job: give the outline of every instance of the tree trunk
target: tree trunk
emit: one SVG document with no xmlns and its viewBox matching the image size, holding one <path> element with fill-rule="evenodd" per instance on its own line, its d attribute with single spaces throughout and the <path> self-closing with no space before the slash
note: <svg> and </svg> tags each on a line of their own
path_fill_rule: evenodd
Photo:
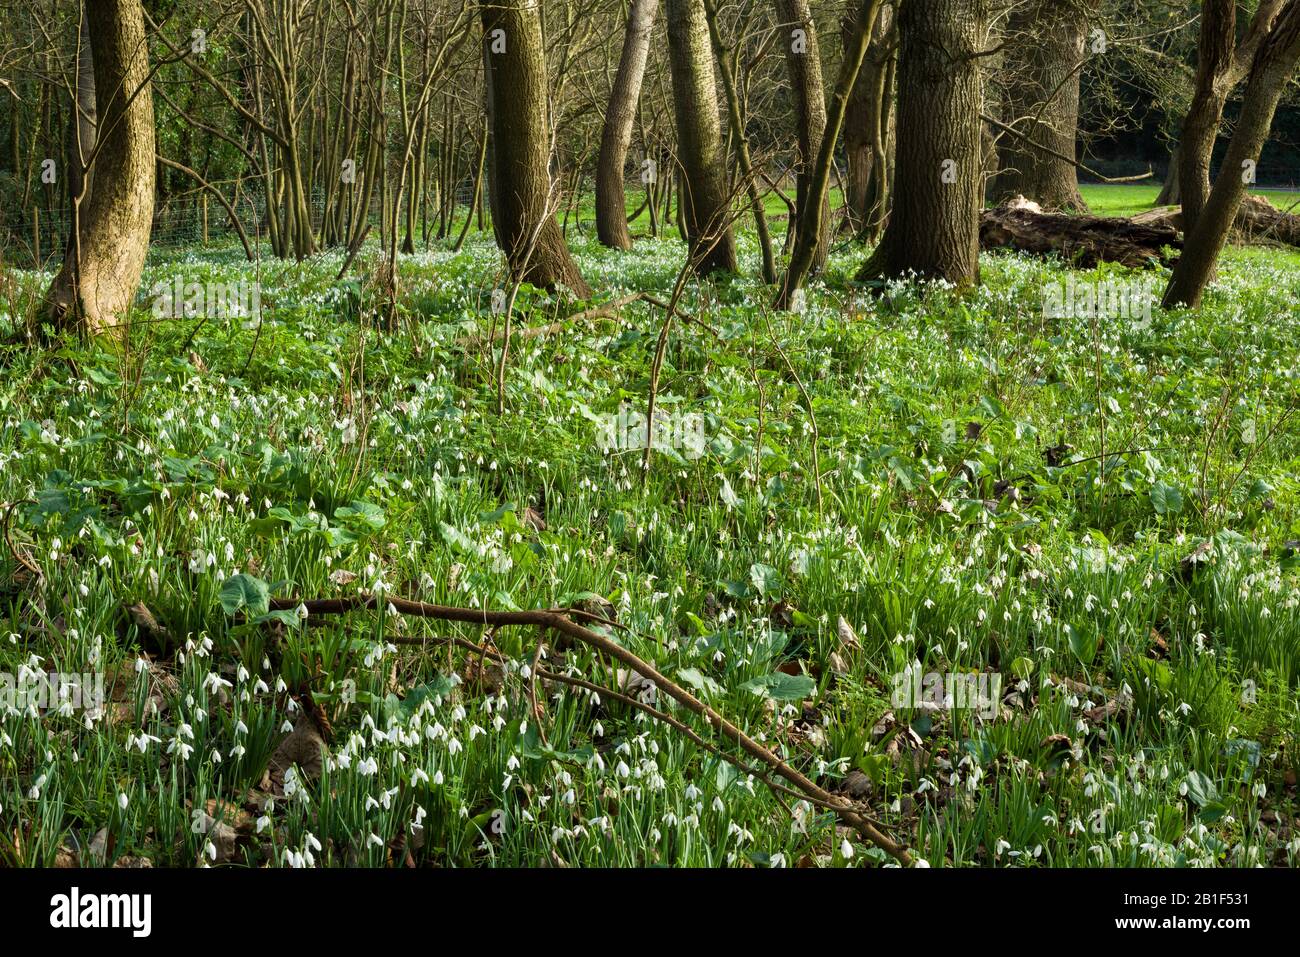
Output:
<svg viewBox="0 0 1300 957">
<path fill-rule="evenodd" d="M 1011 15 L 1001 71 L 1010 75 L 1003 119 L 1024 136 L 1002 136 L 998 150 L 999 171 L 992 184 L 992 195 L 997 199 L 1019 194 L 1049 209 L 1088 209 L 1079 192 L 1075 165 L 1062 158 L 1076 156 L 1081 67 L 1086 33 L 1086 13 L 1076 0 L 1037 0 Z"/>
<path fill-rule="evenodd" d="M 1173 271 L 1164 299 L 1166 309 L 1181 304 L 1197 307 L 1215 264 L 1235 220 L 1248 184 L 1247 170 L 1252 168 L 1268 135 L 1276 108 L 1300 55 L 1300 0 L 1289 0 L 1255 54 L 1235 131 L 1229 144 L 1222 171 L 1216 179 L 1201 215 L 1185 234 L 1184 254 Z M 1185 202 L 1192 189 L 1185 172 L 1183 186 Z"/>
<path fill-rule="evenodd" d="M 776 283 L 776 264 L 764 206 L 754 170 L 735 72 L 735 63 L 739 58 L 738 52 L 733 55 L 733 62 L 728 62 L 729 51 L 725 47 L 717 24 L 716 9 L 712 0 L 703 0 L 710 36 L 723 86 L 727 108 L 730 139 L 734 144 L 734 154 L 749 201 L 761 252 L 763 282 L 770 284 Z"/>
<path fill-rule="evenodd" d="M 1181 205 L 1185 229 L 1190 232 L 1194 229 L 1210 192 L 1210 165 L 1214 145 L 1230 88 L 1229 75 L 1236 39 L 1235 32 L 1236 0 L 1206 0 L 1202 5 L 1195 92 L 1183 127 L 1180 144 L 1180 165 Z"/>
<path fill-rule="evenodd" d="M 560 283 L 584 299 L 592 294 L 568 250 L 554 216 L 560 197 L 550 175 L 550 112 L 539 0 L 481 0 L 488 121 L 491 131 L 490 197 L 493 228 L 499 248 L 504 252 L 512 278 L 551 290 Z"/>
<path fill-rule="evenodd" d="M 83 9 L 79 33 L 74 116 L 70 125 L 72 145 L 68 159 L 69 183 L 72 200 L 71 222 L 75 225 L 80 220 L 79 207 L 89 199 L 93 176 L 87 165 L 95 146 L 97 126 L 94 63 L 89 32 L 89 20 Z M 70 231 L 68 239 L 68 250 L 72 251 L 76 241 L 76 232 Z"/>
<path fill-rule="evenodd" d="M 100 0 L 86 4 L 99 134 L 90 163 L 94 170 L 93 189 L 81 207 L 79 232 L 48 292 L 50 315 L 57 328 L 77 328 L 90 334 L 111 329 L 128 313 L 137 289 L 149 244 L 155 197 L 155 134 L 144 18 L 140 0 Z"/>
<path fill-rule="evenodd" d="M 1165 180 L 1155 202 L 1155 206 L 1181 205 L 1181 193 L 1180 178 L 1181 150 L 1179 146 L 1175 145 L 1171 153 Z"/>
<path fill-rule="evenodd" d="M 837 78 L 830 111 L 811 174 L 806 201 L 797 205 L 798 226 L 787 272 L 775 305 L 779 310 L 797 307 L 799 293 L 813 266 L 818 246 L 828 242 L 823 220 L 834 152 L 852 91 L 862 64 L 881 0 L 862 0 L 857 19 L 857 34 L 846 47 Z"/>
<path fill-rule="evenodd" d="M 1225 104 L 1234 87 L 1243 79 L 1262 40 L 1269 32 L 1283 0 L 1262 0 L 1240 46 L 1236 42 L 1236 0 L 1206 0 L 1202 5 L 1195 90 L 1188 114 L 1184 121 L 1179 148 L 1179 176 L 1180 200 L 1185 228 L 1189 234 L 1193 231 L 1210 195 L 1210 166 Z"/>
<path fill-rule="evenodd" d="M 632 244 L 627 222 L 624 177 L 626 159 L 638 106 L 658 0 L 631 0 L 621 57 L 606 113 L 597 168 L 596 185 L 596 220 L 599 241 L 606 246 L 627 250 Z"/>
<path fill-rule="evenodd" d="M 886 3 L 881 6 L 868 50 L 850 98 L 844 126 L 844 139 L 847 173 L 844 203 L 846 212 L 845 225 L 857 235 L 865 238 L 872 215 L 872 207 L 886 200 L 888 189 L 888 160 L 891 144 L 890 125 L 893 109 L 893 68 L 895 61 L 896 20 L 893 5 Z M 846 15 L 841 22 L 842 43 L 846 50 L 850 47 L 856 28 L 856 19 Z"/>
<path fill-rule="evenodd" d="M 684 227 L 695 272 L 702 277 L 717 271 L 735 272 L 738 266 L 733 232 L 710 39 L 702 0 L 666 0 L 665 5 L 679 156 L 683 176 L 678 193 L 678 213 Z"/>
<path fill-rule="evenodd" d="M 914 274 L 926 278 L 943 278 L 961 287 L 979 282 L 979 215 L 982 204 L 981 93 L 980 60 L 987 41 L 988 6 L 986 0 L 901 0 L 899 15 L 900 37 L 896 163 L 892 212 L 879 246 L 857 274 L 863 280 Z"/>
<path fill-rule="evenodd" d="M 782 39 L 795 108 L 796 136 L 796 212 L 794 245 L 798 246 L 798 231 L 805 219 L 802 213 L 810 199 L 815 165 L 827 124 L 826 107 L 819 48 L 815 26 L 808 0 L 776 0 L 777 14 L 781 22 Z M 823 194 L 818 236 L 814 240 L 811 273 L 816 274 L 824 267 L 830 244 L 830 212 L 828 198 Z"/>
<path fill-rule="evenodd" d="M 865 207 L 865 222 L 859 238 L 870 243 L 877 242 L 888 214 L 894 164 L 894 90 L 897 67 L 897 56 L 895 20 L 891 9 L 888 16 L 883 12 L 877 28 L 887 31 L 881 42 L 884 51 L 876 55 L 883 60 L 883 68 L 879 68 L 873 63 L 872 68 L 878 75 L 873 93 L 876 103 L 874 110 L 875 127 L 871 131 L 871 170 L 867 180 L 867 191 Z"/>
</svg>

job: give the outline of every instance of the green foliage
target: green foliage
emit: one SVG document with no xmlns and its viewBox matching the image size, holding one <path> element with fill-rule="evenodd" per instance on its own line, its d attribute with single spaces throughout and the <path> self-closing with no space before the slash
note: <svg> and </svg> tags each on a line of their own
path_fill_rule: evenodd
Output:
<svg viewBox="0 0 1300 957">
<path fill-rule="evenodd" d="M 1043 290 L 1071 274 L 1060 263 L 986 256 L 981 287 L 966 296 L 894 283 L 873 299 L 849 282 L 862 253 L 838 250 L 801 314 L 770 315 L 751 236 L 739 236 L 746 274 L 724 285 L 688 286 L 681 308 L 712 326 L 678 325 L 668 340 L 657 403 L 672 416 L 700 415 L 706 440 L 702 456 L 655 451 L 643 484 L 640 449 L 601 449 L 603 417 L 643 409 L 662 313 L 638 301 L 619 318 L 514 343 L 498 416 L 495 356 L 465 341 L 488 333 L 499 259 L 488 238 L 402 259 L 403 323 L 380 334 L 364 285 L 337 281 L 337 252 L 299 264 L 262 264 L 264 321 L 154 322 L 133 327 L 129 351 L 70 343 L 56 354 L 0 345 L 0 502 L 10 544 L 0 550 L 1 669 L 113 670 L 112 719 L 0 713 L 0 835 L 39 834 L 0 853 L 7 863 L 44 863 L 109 827 L 115 852 L 189 866 L 210 852 L 190 813 L 209 798 L 242 803 L 301 710 L 301 688 L 330 713 L 335 735 L 321 775 L 281 788 L 257 837 L 242 837 L 232 863 L 279 863 L 398 865 L 397 847 L 421 864 L 677 864 L 879 864 L 873 853 L 844 857 L 833 818 L 805 805 L 791 818 L 761 781 L 613 698 L 540 680 L 541 726 L 530 702 L 533 667 L 569 672 L 695 720 L 589 651 L 550 640 L 549 658 L 534 664 L 536 632 L 501 628 L 490 639 L 510 664 L 503 670 L 444 638 L 484 645 L 484 629 L 369 612 L 310 618 L 269 602 L 390 592 L 442 604 L 509 609 L 578 605 L 619 622 L 610 634 L 826 785 L 850 787 L 930 864 L 1099 865 L 1298 863 L 1300 848 L 1262 820 L 1295 816 L 1300 614 L 1294 555 L 1300 432 L 1293 410 L 1300 276 L 1291 253 L 1230 250 L 1201 313 L 1153 311 L 1150 323 L 1042 317 Z M 671 289 L 684 252 L 678 242 L 643 240 L 626 256 L 570 231 L 579 264 L 607 296 Z M 895 704 L 893 678 L 914 664 L 925 672 L 1002 678 L 994 715 Z M 145 280 L 235 281 L 253 274 L 234 251 L 153 257 Z M 546 326 L 571 307 L 531 287 L 520 294 L 516 324 Z M 144 603 L 171 639 L 163 648 L 124 608 Z M 773 340 L 805 383 L 816 419 L 816 458 L 808 409 Z M 1140 277 L 1123 269 L 1073 273 L 1077 281 Z M 45 277 L 14 274 L 24 296 Z"/>
</svg>

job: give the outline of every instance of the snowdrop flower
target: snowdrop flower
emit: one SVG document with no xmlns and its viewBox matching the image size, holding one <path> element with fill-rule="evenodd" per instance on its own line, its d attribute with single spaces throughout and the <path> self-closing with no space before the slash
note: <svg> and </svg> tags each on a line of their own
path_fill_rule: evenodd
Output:
<svg viewBox="0 0 1300 957">
<path fill-rule="evenodd" d="M 177 738 L 170 743 L 167 750 L 167 754 L 180 753 L 182 760 L 188 760 L 194 751 L 193 747 Z"/>
</svg>

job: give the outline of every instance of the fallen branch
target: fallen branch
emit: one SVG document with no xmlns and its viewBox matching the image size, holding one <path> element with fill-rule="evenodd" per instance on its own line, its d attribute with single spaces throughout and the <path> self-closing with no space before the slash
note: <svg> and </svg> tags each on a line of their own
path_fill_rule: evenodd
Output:
<svg viewBox="0 0 1300 957">
<path fill-rule="evenodd" d="M 905 865 L 911 865 L 912 859 L 907 849 L 884 834 L 846 798 L 825 790 L 693 695 L 635 654 L 607 637 L 574 622 L 565 609 L 514 611 L 496 611 L 432 604 L 389 596 L 358 596 L 300 601 L 289 599 L 271 599 L 272 610 L 306 609 L 307 616 L 334 615 L 386 607 L 402 615 L 491 627 L 533 627 L 559 632 L 615 659 L 648 680 L 679 704 L 704 719 L 708 724 L 791 785 L 799 795 L 818 805 L 831 809 L 867 841 L 883 850 Z M 655 710 L 654 717 L 680 730 L 680 722 L 663 712 Z M 599 693 L 612 694 L 608 690 L 592 686 Z M 621 700 L 635 701 L 629 696 L 621 696 Z"/>
<path fill-rule="evenodd" d="M 621 703 L 664 723 L 677 730 L 702 749 L 737 768 L 743 774 L 752 775 L 774 791 L 799 799 L 826 810 L 838 810 L 837 806 L 794 790 L 772 780 L 769 773 L 746 763 L 703 738 L 691 727 L 673 716 L 627 694 L 574 676 L 534 666 L 530 678 L 530 697 L 535 695 L 535 680 L 539 678 L 544 681 L 568 685 Z M 466 639 L 453 636 L 390 637 L 385 640 L 398 645 L 423 645 L 431 641 L 452 644 L 491 660 L 499 666 L 504 666 L 507 660 L 501 652 L 488 650 Z M 862 817 L 878 828 L 888 827 L 883 823 L 862 813 Z"/>
<path fill-rule="evenodd" d="M 1151 178 L 1155 172 L 1149 168 L 1146 173 L 1122 177 L 1108 177 L 1078 161 L 1074 157 L 1068 156 L 1035 141 L 1031 137 L 988 115 L 981 112 L 980 116 L 983 121 L 1019 139 L 1035 149 L 1047 155 L 1070 164 L 1106 184 L 1122 184 L 1136 182 Z"/>
<path fill-rule="evenodd" d="M 570 315 L 561 320 L 546 325 L 512 330 L 511 339 L 532 339 L 567 331 L 577 323 L 599 318 L 611 318 L 619 309 L 643 298 L 643 294 L 636 293 L 595 306 Z M 496 345 L 505 339 L 505 330 L 500 330 L 490 336 L 467 336 L 457 340 L 457 346 L 474 346 L 491 342 Z"/>
<path fill-rule="evenodd" d="M 14 512 L 19 505 L 28 504 L 36 505 L 35 499 L 22 499 L 10 503 L 6 509 L 3 520 L 0 520 L 0 535 L 16 563 L 34 575 L 37 581 L 44 581 L 43 571 L 31 560 L 29 555 L 15 545 L 10 536 L 10 524 Z"/>
</svg>

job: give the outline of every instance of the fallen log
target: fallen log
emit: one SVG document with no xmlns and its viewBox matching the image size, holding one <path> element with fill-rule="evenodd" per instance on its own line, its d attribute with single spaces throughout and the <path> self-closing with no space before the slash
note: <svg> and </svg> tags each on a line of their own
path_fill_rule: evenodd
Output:
<svg viewBox="0 0 1300 957">
<path fill-rule="evenodd" d="M 1013 249 L 1043 256 L 1055 254 L 1079 268 L 1092 268 L 1102 261 L 1119 263 L 1134 268 L 1146 267 L 1154 263 L 1169 266 L 1178 259 L 1169 250 L 1181 250 L 1182 240 L 1177 228 L 1167 223 L 1141 223 L 1122 218 L 1046 213 L 1036 204 L 1018 196 L 1004 204 L 981 212 L 980 245 L 983 250 Z"/>
<path fill-rule="evenodd" d="M 1243 198 L 1234 222 L 1231 237 L 1234 241 L 1246 243 L 1274 242 L 1294 246 L 1300 246 L 1300 216 L 1279 209 L 1263 197 L 1249 195 Z M 1157 207 L 1132 217 L 1132 223 L 1146 225 L 1169 226 L 1181 233 L 1183 229 L 1181 206 L 1175 205 Z"/>
</svg>

